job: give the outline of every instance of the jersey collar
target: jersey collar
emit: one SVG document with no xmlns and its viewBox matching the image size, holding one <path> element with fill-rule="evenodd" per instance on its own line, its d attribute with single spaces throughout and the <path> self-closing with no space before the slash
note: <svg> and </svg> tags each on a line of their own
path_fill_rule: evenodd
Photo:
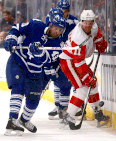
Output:
<svg viewBox="0 0 116 141">
<path fill-rule="evenodd" d="M 50 37 L 46 34 L 49 27 L 46 27 L 44 30 L 44 34 L 46 35 L 48 39 L 55 39 L 52 37 Z"/>
<path fill-rule="evenodd" d="M 46 34 L 49 27 L 46 27 L 44 30 L 44 34 L 45 34 L 48 35 Z"/>
</svg>

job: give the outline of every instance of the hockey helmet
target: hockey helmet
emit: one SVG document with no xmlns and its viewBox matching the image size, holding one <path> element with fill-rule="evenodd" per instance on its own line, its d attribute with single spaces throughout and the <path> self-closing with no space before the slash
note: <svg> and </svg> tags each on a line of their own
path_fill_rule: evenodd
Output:
<svg viewBox="0 0 116 141">
<path fill-rule="evenodd" d="M 68 9 L 69 10 L 70 9 L 70 5 L 68 1 L 69 0 L 60 0 L 59 2 L 58 0 L 57 7 L 58 7 L 62 9 Z"/>
<path fill-rule="evenodd" d="M 58 15 L 55 15 L 51 20 L 52 25 L 55 25 L 61 28 L 65 28 L 66 24 L 66 22 L 65 18 Z"/>
<path fill-rule="evenodd" d="M 49 13 L 50 18 L 51 18 L 56 15 L 58 15 L 62 17 L 63 17 L 64 13 L 61 8 L 55 7 L 57 8 L 51 8 L 50 12 Z"/>
<path fill-rule="evenodd" d="M 91 10 L 83 10 L 80 17 L 81 21 L 86 20 L 90 21 L 91 20 L 95 21 L 95 15 L 93 11 Z"/>
</svg>

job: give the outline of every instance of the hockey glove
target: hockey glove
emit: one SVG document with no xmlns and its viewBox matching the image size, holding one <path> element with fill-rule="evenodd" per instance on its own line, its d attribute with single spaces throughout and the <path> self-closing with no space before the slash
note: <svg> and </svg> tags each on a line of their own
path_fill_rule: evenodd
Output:
<svg viewBox="0 0 116 141">
<path fill-rule="evenodd" d="M 8 35 L 5 40 L 4 47 L 6 51 L 10 51 L 12 53 L 13 50 L 12 49 L 13 46 L 17 46 L 17 37 L 14 35 Z M 11 39 L 11 37 L 12 37 L 12 38 Z"/>
<path fill-rule="evenodd" d="M 92 78 L 92 76 L 88 73 L 86 73 L 82 78 L 81 80 L 84 82 L 87 87 L 90 87 L 91 84 L 92 88 L 95 88 L 96 86 L 97 78 L 95 77 L 96 78 Z"/>
<path fill-rule="evenodd" d="M 99 53 L 104 53 L 106 48 L 107 48 L 107 43 L 104 38 L 105 37 L 101 34 L 100 30 L 97 35 L 94 39 L 94 43 L 96 44 L 96 51 L 97 49 Z"/>
<path fill-rule="evenodd" d="M 96 51 L 97 49 L 99 53 L 104 53 L 106 48 L 107 48 L 107 42 L 104 40 L 105 41 L 96 43 Z"/>
<path fill-rule="evenodd" d="M 42 50 L 39 50 L 39 47 L 43 47 L 42 46 L 40 42 L 34 42 L 34 43 L 29 45 L 30 52 L 33 54 L 36 54 L 37 55 L 42 53 Z"/>
</svg>

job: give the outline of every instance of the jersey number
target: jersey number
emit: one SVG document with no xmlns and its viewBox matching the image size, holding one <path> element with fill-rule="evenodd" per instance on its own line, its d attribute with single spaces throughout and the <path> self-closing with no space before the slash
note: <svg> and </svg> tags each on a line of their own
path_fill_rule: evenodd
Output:
<svg viewBox="0 0 116 141">
<path fill-rule="evenodd" d="M 78 48 L 78 50 L 75 50 L 74 55 L 76 55 L 80 56 L 81 55 L 80 51 L 81 53 L 81 48 Z"/>
</svg>

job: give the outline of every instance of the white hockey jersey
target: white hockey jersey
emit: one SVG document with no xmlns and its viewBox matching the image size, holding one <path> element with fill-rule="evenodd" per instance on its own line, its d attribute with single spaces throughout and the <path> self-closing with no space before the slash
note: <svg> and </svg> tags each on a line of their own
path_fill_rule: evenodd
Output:
<svg viewBox="0 0 116 141">
<path fill-rule="evenodd" d="M 79 73 L 83 75 L 83 73 L 87 71 L 88 69 L 88 67 L 86 63 L 85 59 L 91 56 L 93 53 L 96 47 L 95 43 L 93 42 L 97 40 L 93 40 L 95 39 L 99 40 L 99 34 L 101 34 L 99 28 L 95 22 L 91 30 L 91 35 L 89 39 L 79 48 L 74 50 L 62 50 L 64 51 L 60 54 L 60 58 L 63 59 L 73 59 L 75 66 Z M 77 46 L 84 42 L 88 37 L 89 35 L 86 34 L 81 27 L 81 22 L 79 22 L 73 30 L 69 33 L 68 38 L 68 39 L 64 45 L 64 47 L 72 47 L 72 48 Z"/>
</svg>

